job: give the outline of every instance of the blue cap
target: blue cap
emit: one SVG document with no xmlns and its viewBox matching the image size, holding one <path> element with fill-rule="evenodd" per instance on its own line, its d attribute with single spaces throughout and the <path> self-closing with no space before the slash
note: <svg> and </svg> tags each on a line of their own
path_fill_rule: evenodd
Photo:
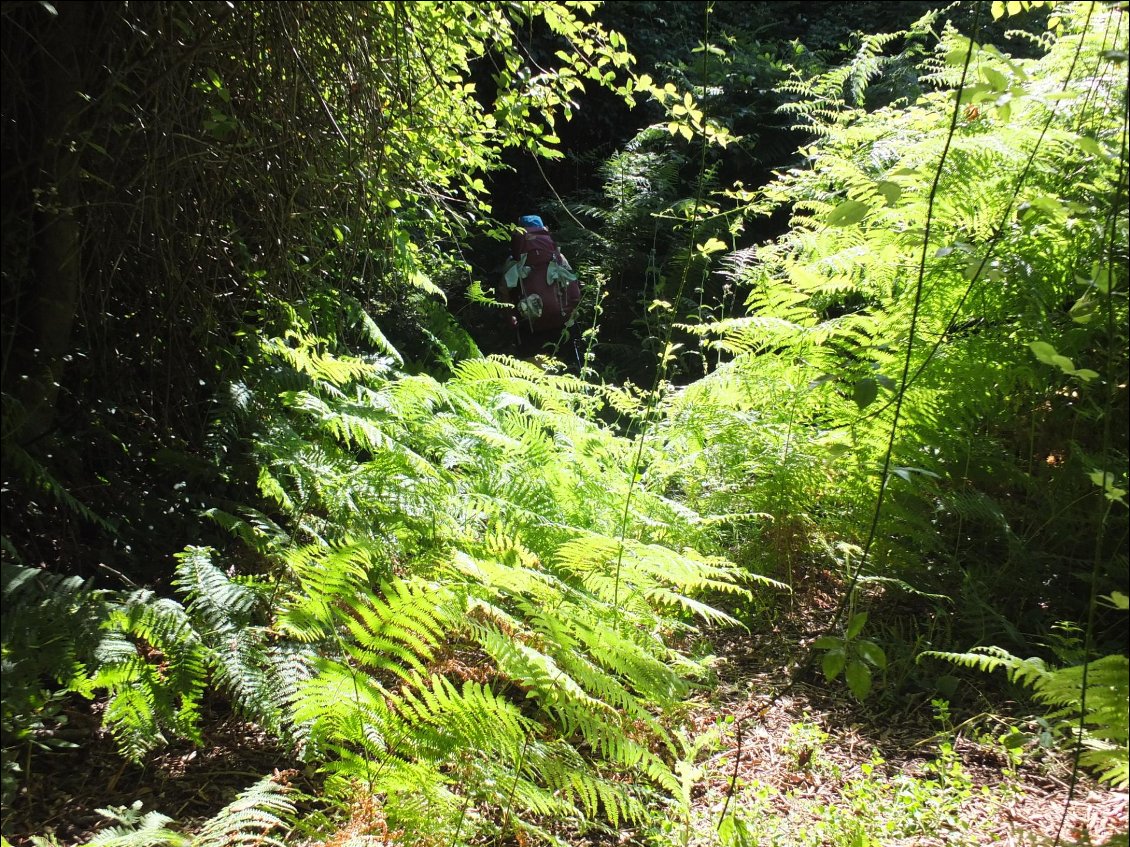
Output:
<svg viewBox="0 0 1130 847">
<path fill-rule="evenodd" d="M 536 215 L 524 215 L 519 218 L 519 224 L 527 228 L 545 228 L 541 218 Z"/>
</svg>

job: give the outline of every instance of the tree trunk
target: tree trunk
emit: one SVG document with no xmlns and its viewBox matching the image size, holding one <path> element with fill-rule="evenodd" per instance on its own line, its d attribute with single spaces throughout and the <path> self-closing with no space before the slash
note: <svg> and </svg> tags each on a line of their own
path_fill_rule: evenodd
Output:
<svg viewBox="0 0 1130 847">
<path fill-rule="evenodd" d="M 24 292 L 28 305 L 22 348 L 15 353 L 20 363 L 14 394 L 17 404 L 9 433 L 19 443 L 25 444 L 44 435 L 53 427 L 81 286 L 81 228 L 77 217 L 80 145 L 76 120 L 83 102 L 80 97 L 82 27 L 87 16 L 83 2 L 57 2 L 58 17 L 46 30 L 41 59 L 43 94 L 41 161 L 35 201 L 35 233 L 32 245 L 32 291 Z"/>
</svg>

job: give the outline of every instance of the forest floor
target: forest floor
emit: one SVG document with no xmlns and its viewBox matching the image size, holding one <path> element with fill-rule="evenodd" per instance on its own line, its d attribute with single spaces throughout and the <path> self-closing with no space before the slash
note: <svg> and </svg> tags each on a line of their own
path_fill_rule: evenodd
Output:
<svg viewBox="0 0 1130 847">
<path fill-rule="evenodd" d="M 716 828 L 725 811 L 725 843 L 740 847 L 787 845 L 791 847 L 885 847 L 998 844 L 1019 847 L 1050 845 L 1062 830 L 1062 844 L 1102 845 L 1127 831 L 1127 792 L 1108 790 L 1082 774 L 1072 792 L 1070 761 L 1042 750 L 1015 758 L 994 738 L 1002 728 L 986 715 L 964 720 L 941 715 L 927 700 L 907 700 L 904 710 L 854 701 L 843 686 L 804 676 L 784 697 L 771 694 L 783 689 L 799 644 L 818 633 L 827 604 L 800 601 L 773 631 L 715 633 L 705 644 L 717 658 L 712 684 L 686 704 L 682 740 L 687 755 L 677 769 L 685 784 L 684 801 L 660 812 L 646 834 L 634 829 L 590 844 L 657 845 L 717 845 Z M 72 708 L 68 728 L 74 737 L 93 736 L 72 750 L 34 754 L 25 765 L 25 789 L 4 811 L 4 832 L 13 847 L 69 847 L 83 844 L 112 822 L 98 809 L 132 807 L 169 816 L 183 832 L 211 816 L 260 777 L 278 771 L 306 792 L 316 790 L 300 766 L 252 725 L 224 716 L 224 704 L 215 702 L 213 720 L 205 720 L 203 745 L 178 742 L 150 755 L 141 766 L 122 762 L 108 736 L 97 730 L 97 708 Z"/>
<path fill-rule="evenodd" d="M 1073 845 L 1126 844 L 1128 792 L 1109 790 L 1081 772 L 1072 791 L 1070 757 L 1037 749 L 1012 757 L 997 738 L 1003 731 L 999 719 L 986 714 L 969 718 L 941 717 L 926 699 L 911 701 L 901 710 L 858 703 L 841 682 L 826 685 L 822 679 L 797 683 L 786 696 L 774 697 L 768 693 L 784 689 L 800 632 L 791 626 L 772 632 L 715 639 L 718 682 L 694 703 L 686 719 L 701 743 L 691 771 L 695 780 L 689 815 L 671 823 L 665 844 L 717 844 L 713 834 L 724 814 L 741 822 L 722 827 L 736 847 L 783 845 L 802 847 L 884 847 L 1000 844 L 1011 847 L 1052 845 L 1060 832 L 1062 845 Z"/>
</svg>

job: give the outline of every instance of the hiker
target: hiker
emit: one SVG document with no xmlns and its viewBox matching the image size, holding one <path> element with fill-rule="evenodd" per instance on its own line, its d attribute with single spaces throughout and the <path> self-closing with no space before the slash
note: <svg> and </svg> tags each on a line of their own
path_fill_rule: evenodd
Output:
<svg viewBox="0 0 1130 847">
<path fill-rule="evenodd" d="M 528 357 L 542 351 L 545 346 L 558 343 L 580 299 L 580 287 L 576 276 L 539 216 L 526 214 L 518 220 L 521 230 L 512 236 L 510 253 L 498 289 L 499 299 L 512 305 L 513 309 L 507 310 L 507 321 L 517 334 L 519 357 Z M 569 360 L 576 357 L 575 343 L 569 342 L 571 346 L 562 358 Z"/>
</svg>

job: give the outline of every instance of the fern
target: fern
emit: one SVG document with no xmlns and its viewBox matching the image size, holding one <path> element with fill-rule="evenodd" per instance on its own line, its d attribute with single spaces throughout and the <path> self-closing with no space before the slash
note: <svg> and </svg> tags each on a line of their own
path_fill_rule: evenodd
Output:
<svg viewBox="0 0 1130 847">
<path fill-rule="evenodd" d="M 1095 770 L 1101 780 L 1111 783 L 1115 788 L 1125 788 L 1130 781 L 1130 761 L 1127 750 L 1130 739 L 1130 726 L 1126 706 L 1130 693 L 1130 659 L 1123 655 L 1108 655 L 1087 664 L 1086 710 L 1082 715 L 1084 665 L 1050 669 L 1039 658 L 1021 659 L 998 647 L 980 647 L 965 653 L 926 651 L 921 656 L 941 659 L 955 664 L 988 672 L 1004 669 L 1010 681 L 1030 688 L 1037 702 L 1054 708 L 1048 718 L 1058 722 L 1061 732 L 1070 739 L 1076 736 L 1081 719 L 1084 729 L 1081 741 L 1084 749 L 1079 758 L 1080 764 Z"/>
<path fill-rule="evenodd" d="M 286 797 L 287 789 L 268 776 L 239 794 L 234 800 L 204 824 L 195 836 L 189 836 L 168 827 L 174 820 L 155 811 L 142 813 L 140 800 L 132 806 L 98 810 L 101 814 L 119 823 L 99 832 L 85 847 L 230 847 L 234 845 L 266 845 L 282 847 L 283 841 L 272 836 L 272 832 L 288 828 L 296 812 L 294 805 Z"/>
<path fill-rule="evenodd" d="M 658 750 L 673 750 L 656 711 L 675 706 L 689 691 L 688 662 L 662 639 L 689 630 L 692 617 L 715 623 L 735 623 L 695 594 L 748 594 L 744 573 L 723 557 L 691 549 L 711 542 L 713 529 L 695 512 L 648 485 L 633 498 L 634 537 L 616 541 L 618 504 L 626 493 L 633 445 L 598 422 L 606 402 L 623 411 L 640 408 L 623 392 L 545 373 L 527 364 L 499 357 L 458 362 L 448 382 L 338 366 L 330 345 L 293 335 L 288 341 L 262 345 L 263 354 L 311 378 L 298 392 L 284 377 L 254 446 L 261 457 L 260 489 L 288 515 L 281 524 L 216 515 L 278 567 L 277 599 L 266 609 L 254 580 L 231 580 L 206 550 L 189 549 L 181 556 L 177 582 L 209 640 L 236 647 L 215 664 L 216 678 L 253 716 L 292 738 L 300 755 L 325 769 L 329 794 L 349 802 L 361 792 L 379 794 L 389 826 L 465 839 L 507 827 L 538 833 L 543 815 L 624 821 L 641 816 L 647 792 L 670 790 L 678 783 Z M 450 671 L 463 651 L 475 655 L 475 670 Z M 619 557 L 622 588 L 618 601 L 610 572 Z"/>
<path fill-rule="evenodd" d="M 396 582 L 383 584 L 380 596 L 365 592 L 359 602 L 343 601 L 349 611 L 344 627 L 353 637 L 349 646 L 350 653 L 357 663 L 372 673 L 386 672 L 401 675 L 409 673 L 409 669 L 422 673 L 425 662 L 431 660 L 445 630 L 445 597 L 427 584 Z"/>
<path fill-rule="evenodd" d="M 212 563 L 213 551 L 203 548 L 189 548 L 179 555 L 174 586 L 189 598 L 187 612 L 201 619 L 212 633 L 225 634 L 248 625 L 261 599 L 250 587 L 234 582 Z"/>
<path fill-rule="evenodd" d="M 5 674 L 4 733 L 19 732 L 17 715 L 26 704 L 43 696 L 42 676 L 49 667 L 58 687 L 91 698 L 103 693 L 107 698 L 102 720 L 126 756 L 135 760 L 166 741 L 167 732 L 192 739 L 198 738 L 197 718 L 206 680 L 208 653 L 185 609 L 176 602 L 144 590 L 123 593 L 94 589 L 76 577 L 62 577 L 5 562 L 3 566 Z M 9 650 L 24 659 L 10 663 Z"/>
<path fill-rule="evenodd" d="M 192 843 L 192 839 L 166 826 L 174 821 L 169 817 L 154 811 L 140 814 L 140 800 L 131 808 L 124 807 L 97 810 L 106 817 L 118 821 L 117 825 L 109 827 L 98 833 L 85 847 L 189 847 Z"/>
<path fill-rule="evenodd" d="M 1034 326 L 1068 356 L 1103 357 L 1106 342 L 1062 310 L 1080 297 L 1073 268 L 1099 262 L 1095 237 L 1111 204 L 1115 160 L 1078 132 L 1068 104 L 1081 104 L 1087 84 L 1077 78 L 1064 85 L 1076 45 L 1100 51 L 1095 29 L 1066 37 L 1039 63 L 1012 59 L 993 49 L 975 44 L 966 92 L 944 91 L 958 82 L 967 41 L 948 29 L 923 79 L 943 90 L 924 93 L 915 103 L 868 112 L 851 103 L 851 79 L 862 85 L 884 62 L 880 40 L 868 41 L 848 66 L 785 86 L 798 100 L 787 108 L 821 129 L 809 151 L 811 167 L 783 172 L 747 209 L 755 217 L 773 200 L 792 204 L 791 231 L 775 241 L 728 257 L 727 277 L 747 291 L 746 314 L 688 329 L 732 358 L 706 378 L 670 396 L 667 406 L 670 460 L 656 466 L 668 485 L 706 513 L 731 500 L 740 510 L 773 516 L 756 531 L 764 537 L 795 522 L 816 526 L 807 504 L 819 504 L 824 534 L 853 533 L 867 520 L 855 510 L 872 499 L 870 475 L 882 452 L 913 312 L 915 336 L 893 457 L 895 480 L 878 538 L 891 540 L 872 552 L 887 575 L 917 583 L 909 569 L 946 573 L 941 563 L 969 551 L 953 541 L 962 530 L 991 532 L 1009 563 L 998 589 L 1022 578 L 1035 596 L 1045 590 L 1031 568 L 1029 523 L 1044 523 L 1017 503 L 1045 497 L 1013 459 L 1011 416 L 1042 417 L 1034 411 L 1056 388 L 1032 381 L 1032 355 L 1013 327 Z M 1122 115 L 1124 80 L 1106 68 L 1101 86 L 1112 116 Z M 1069 224 L 1071 203 L 1090 202 L 1096 229 L 1084 234 Z M 933 198 L 920 299 L 913 286 L 929 200 Z M 1125 255 L 1124 227 L 1113 226 L 1107 257 Z M 930 185 L 945 144 L 949 152 L 935 192 Z M 1113 447 L 1101 463 L 1125 464 L 1124 450 Z M 947 129 L 957 96 L 962 98 L 952 138 Z M 926 588 L 958 593 L 960 579 Z M 1071 370 L 1062 377 L 1097 398 Z M 1113 302 L 1115 325 L 1125 318 L 1122 299 Z M 944 519 L 923 520 L 940 502 Z M 1012 94 L 997 106 L 992 96 L 1006 89 Z M 1044 580 L 1061 578 L 1049 562 Z M 1124 355 L 1109 364 L 1124 374 Z M 1096 135 L 1117 133 L 1114 120 Z M 1064 181 L 1066 171 L 1091 176 Z"/>
<path fill-rule="evenodd" d="M 870 83 L 884 72 L 885 67 L 897 61 L 897 57 L 885 57 L 882 52 L 888 45 L 908 34 L 903 32 L 863 36 L 859 47 L 850 61 L 819 76 L 805 79 L 800 73 L 779 85 L 780 91 L 798 97 L 795 101 L 784 104 L 778 110 L 786 114 L 795 114 L 803 122 L 795 128 L 830 135 L 835 125 L 844 123 L 861 114 L 865 93 Z"/>
<path fill-rule="evenodd" d="M 218 813 L 204 824 L 191 842 L 192 847 L 225 847 L 237 845 L 271 845 L 275 847 L 282 847 L 283 841 L 272 836 L 273 832 L 287 829 L 296 812 L 294 805 L 287 797 L 288 790 L 272 777 L 266 777 L 241 793 Z"/>
<path fill-rule="evenodd" d="M 871 518 L 876 469 L 884 464 L 896 390 L 903 403 L 870 585 L 918 585 L 932 599 L 953 588 L 954 528 L 992 525 L 1016 563 L 1025 563 L 1016 492 L 1039 490 L 1014 463 L 999 407 L 1019 402 L 1030 416 L 1086 382 L 1073 369 L 1051 386 L 1033 378 L 1032 350 L 1015 326 L 1037 326 L 1083 364 L 1104 340 L 1095 328 L 1061 313 L 1077 273 L 1125 247 L 1101 242 L 1096 210 L 1109 208 L 1114 166 L 1078 135 L 1065 113 L 1044 145 L 1045 92 L 1023 66 L 981 50 L 975 68 L 1007 75 L 1012 111 L 947 131 L 956 93 L 942 90 L 868 114 L 862 101 L 883 72 L 906 58 L 887 55 L 897 36 L 866 38 L 848 66 L 786 86 L 798 121 L 817 132 L 808 168 L 785 172 L 743 211 L 753 218 L 781 199 L 792 203 L 791 231 L 775 241 L 731 256 L 724 279 L 746 292 L 746 312 L 685 331 L 713 346 L 720 363 L 704 380 L 645 392 L 594 385 L 504 357 L 451 359 L 448 379 L 400 372 L 402 360 L 373 321 L 348 302 L 319 327 L 290 308 L 286 327 L 261 340 L 235 381 L 217 439 L 240 439 L 256 463 L 260 503 L 232 506 L 212 516 L 253 552 L 253 574 L 231 576 L 247 552 L 187 549 L 176 576 L 186 602 L 137 612 L 138 597 L 112 613 L 95 679 L 111 693 L 111 721 L 135 755 L 167 729 L 188 733 L 205 674 L 325 775 L 329 796 L 421 844 L 550 837 L 551 818 L 622 826 L 686 787 L 672 766 L 681 753 L 664 717 L 690 694 L 702 669 L 679 648 L 699 625 L 734 626 L 736 615 L 715 606 L 786 588 L 799 550 L 851 550 Z M 653 237 L 638 249 L 650 268 L 705 269 L 702 253 L 670 241 L 695 208 L 671 194 L 680 163 L 649 129 L 603 169 L 603 196 L 586 207 L 605 227 L 593 240 L 595 261 L 610 261 L 644 229 Z M 1116 782 L 1125 771 L 1108 746 L 1126 738 L 1105 694 L 1088 695 L 1088 760 Z M 1072 706 L 1067 671 L 1037 671 L 1004 654 L 973 654 L 1012 670 L 1054 709 Z M 268 798 L 201 835 L 221 840 L 234 831 L 267 839 L 288 815 L 282 801 Z M 419 249 L 395 226 L 386 243 L 406 290 L 432 290 Z M 1079 170 L 1068 213 L 1048 199 L 1061 190 L 1063 159 Z M 918 290 L 916 262 L 929 208 L 932 234 Z M 1125 284 L 1110 268 L 1092 275 L 1091 290 Z M 348 325 L 370 353 L 351 352 L 337 325 Z M 728 234 L 714 209 L 701 238 Z M 674 304 L 678 314 L 708 312 L 704 302 Z M 932 178 L 943 148 L 950 152 L 935 193 Z M 648 270 L 649 297 L 661 295 L 662 278 Z M 191 649 L 164 666 L 174 639 Z M 1125 670 L 1094 663 L 1097 681 Z M 642 444 L 623 435 L 645 425 L 650 437 Z M 1105 81 L 1113 104 L 1125 82 Z M 940 87 L 954 74 L 932 64 Z M 898 382 L 911 341 L 906 384 Z M 1123 461 L 1112 449 L 1097 464 Z M 1031 173 L 1013 193 L 1030 157 Z"/>
<path fill-rule="evenodd" d="M 170 600 L 157 598 L 149 591 L 136 591 L 105 609 L 100 625 L 103 633 L 88 662 L 74 665 L 74 676 L 66 682 L 71 689 L 89 698 L 103 688 L 110 694 L 103 718 L 125 754 L 134 760 L 164 741 L 163 731 L 169 729 L 189 737 L 196 737 L 196 717 L 204 683 L 204 651 L 182 607 Z"/>
<path fill-rule="evenodd" d="M 11 696 L 4 703 L 17 702 L 15 692 L 20 688 L 36 684 L 41 673 L 50 671 L 56 674 L 56 682 L 66 683 L 75 672 L 81 673 L 99 639 L 99 624 L 108 613 L 106 593 L 93 588 L 92 583 L 75 576 L 60 576 L 41 569 L 15 564 L 6 560 L 0 563 L 0 582 L 5 612 L 0 618 L 0 630 L 5 651 L 5 689 Z"/>
<path fill-rule="evenodd" d="M 117 528 L 73 495 L 42 463 L 38 461 L 18 444 L 11 441 L 6 441 L 4 450 L 6 462 L 30 484 L 49 496 L 65 509 L 77 515 L 89 523 L 98 527 L 111 536 L 117 536 Z"/>
</svg>

